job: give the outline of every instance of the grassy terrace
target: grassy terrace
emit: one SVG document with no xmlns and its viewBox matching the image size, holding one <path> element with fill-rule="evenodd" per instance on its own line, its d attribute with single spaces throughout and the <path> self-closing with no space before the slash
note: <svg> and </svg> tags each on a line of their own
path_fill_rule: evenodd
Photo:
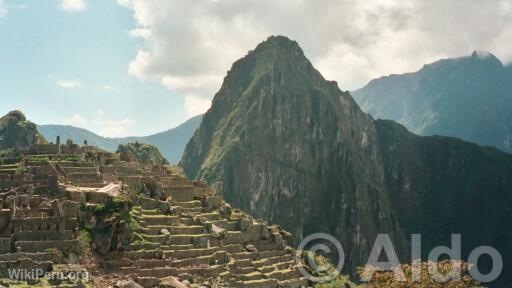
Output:
<svg viewBox="0 0 512 288">
<path fill-rule="evenodd" d="M 79 156 L 71 154 L 43 154 L 39 155 L 29 155 L 27 158 L 28 161 L 31 162 L 56 161 L 63 161 L 76 162 L 80 161 L 80 160 Z"/>
</svg>

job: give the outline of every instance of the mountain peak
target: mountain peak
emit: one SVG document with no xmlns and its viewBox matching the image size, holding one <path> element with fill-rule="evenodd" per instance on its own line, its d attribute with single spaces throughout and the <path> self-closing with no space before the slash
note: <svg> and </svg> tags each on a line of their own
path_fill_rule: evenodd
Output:
<svg viewBox="0 0 512 288">
<path fill-rule="evenodd" d="M 249 52 L 249 56 L 251 55 L 262 56 L 261 58 L 265 59 L 265 61 L 271 60 L 272 62 L 290 60 L 295 61 L 299 60 L 301 62 L 309 62 L 305 56 L 303 51 L 299 45 L 296 41 L 292 40 L 285 36 L 270 36 L 269 38 L 257 45 L 255 49 Z M 269 57 L 271 55 L 274 57 Z"/>
<path fill-rule="evenodd" d="M 272 35 L 258 45 L 255 50 L 266 49 L 284 48 L 285 49 L 297 49 L 301 50 L 299 44 L 295 41 L 285 36 L 279 35 Z"/>
<path fill-rule="evenodd" d="M 26 121 L 26 117 L 23 112 L 22 112 L 18 110 L 14 110 L 9 112 L 4 116 L 0 118 L 3 119 L 11 119 L 16 121 L 17 122 L 21 122 Z"/>
<path fill-rule="evenodd" d="M 272 82 L 274 85 L 265 85 L 265 87 L 283 87 L 288 90 L 290 83 L 298 83 L 291 86 L 295 89 L 305 81 L 320 83 L 325 80 L 307 58 L 297 42 L 290 39 L 284 36 L 271 36 L 259 44 L 245 56 L 234 63 L 224 80 L 221 90 L 238 91 L 237 93 L 220 93 L 221 96 L 214 98 L 214 102 L 231 99 L 224 103 L 234 104 L 236 100 L 243 94 L 242 92 L 256 84 L 268 83 Z M 224 110 L 227 106 L 211 105 L 219 109 Z"/>
<path fill-rule="evenodd" d="M 492 63 L 492 65 L 496 66 L 503 67 L 503 63 L 493 54 L 487 51 L 482 51 L 474 50 L 470 57 L 471 60 L 482 62 L 481 61 L 488 63 Z"/>
<path fill-rule="evenodd" d="M 487 51 L 475 50 L 471 55 L 472 58 L 485 59 L 492 58 L 496 58 L 493 54 Z"/>
</svg>

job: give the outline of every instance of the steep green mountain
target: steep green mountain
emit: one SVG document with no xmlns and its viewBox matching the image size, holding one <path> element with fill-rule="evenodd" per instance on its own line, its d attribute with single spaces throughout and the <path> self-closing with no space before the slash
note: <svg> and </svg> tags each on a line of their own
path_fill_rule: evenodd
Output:
<svg viewBox="0 0 512 288">
<path fill-rule="evenodd" d="M 125 144 L 135 142 L 149 143 L 156 146 L 171 163 L 177 163 L 181 158 L 184 149 L 187 143 L 201 122 L 202 116 L 197 116 L 188 120 L 182 124 L 174 128 L 155 134 L 142 137 L 134 137 L 112 138 L 103 137 L 84 129 L 71 126 L 61 125 L 39 125 L 38 128 L 47 139 L 54 139 L 58 136 L 61 136 L 61 139 L 72 139 L 74 142 L 82 144 L 85 139 L 91 145 L 96 146 L 105 150 L 113 152 L 117 149 L 120 144 Z"/>
<path fill-rule="evenodd" d="M 157 147 L 150 144 L 135 142 L 136 143 L 120 144 L 115 152 L 120 154 L 121 160 L 128 161 L 130 162 L 135 161 L 146 164 L 157 165 L 168 165 L 169 163 L 160 152 Z"/>
<path fill-rule="evenodd" d="M 423 135 L 442 135 L 456 137 L 483 145 L 491 145 L 507 152 L 512 152 L 512 78 L 511 67 L 505 67 L 494 55 L 484 52 L 475 52 L 467 57 L 441 60 L 425 66 L 417 72 L 398 75 L 392 75 L 373 80 L 364 87 L 352 93 L 355 99 L 365 111 L 377 118 L 394 120 L 404 125 L 413 132 Z"/>
<path fill-rule="evenodd" d="M 297 43 L 282 37 L 271 37 L 242 59 L 236 62 L 228 73 L 220 90 L 215 96 L 212 107 L 204 116 L 202 124 L 187 146 L 181 164 L 187 176 L 204 180 L 221 193 L 228 202 L 256 216 L 283 226 L 295 235 L 306 235 L 319 231 L 331 233 L 349 245 L 347 262 L 352 266 L 362 263 L 370 250 L 373 241 L 379 232 L 386 232 L 393 235 L 399 248 L 405 251 L 405 240 L 395 219 L 384 183 L 384 172 L 380 163 L 376 131 L 371 118 L 360 110 L 348 93 L 340 91 L 335 82 L 326 81 L 306 58 Z"/>
<path fill-rule="evenodd" d="M 32 144 L 47 142 L 46 141 L 43 136 L 39 133 L 35 124 L 27 120 L 25 116 L 22 112 L 16 110 L 10 112 L 1 118 L 0 119 L 0 151 L 8 149 L 20 149 L 25 148 Z"/>
<path fill-rule="evenodd" d="M 491 148 L 485 148 L 453 138 L 416 136 L 400 125 L 391 121 L 375 121 L 361 110 L 348 92 L 341 91 L 335 82 L 325 80 L 306 58 L 296 42 L 280 36 L 270 38 L 233 65 L 199 128 L 187 146 L 180 164 L 189 177 L 204 180 L 233 205 L 271 222 L 277 223 L 299 236 L 295 241 L 314 232 L 327 232 L 343 242 L 347 257 L 346 268 L 352 270 L 365 262 L 378 232 L 390 234 L 402 259 L 409 261 L 409 238 L 411 233 L 424 233 L 424 251 L 428 251 L 434 246 L 446 244 L 451 233 L 462 233 L 465 250 L 484 244 L 491 244 L 502 251 L 507 263 L 511 264 L 512 252 L 506 243 L 512 242 L 512 235 L 505 226 L 512 215 L 512 209 L 508 208 L 512 200 L 512 156 Z"/>
</svg>

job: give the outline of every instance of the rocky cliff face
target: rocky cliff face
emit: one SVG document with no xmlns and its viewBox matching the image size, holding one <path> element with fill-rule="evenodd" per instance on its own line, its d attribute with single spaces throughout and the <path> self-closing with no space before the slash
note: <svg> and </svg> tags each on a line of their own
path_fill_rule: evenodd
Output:
<svg viewBox="0 0 512 288">
<path fill-rule="evenodd" d="M 395 122 L 387 120 L 379 120 L 375 122 L 378 133 L 379 145 L 381 149 L 386 182 L 393 208 L 402 229 L 408 235 L 418 233 L 422 235 L 424 258 L 435 247 L 441 245 L 451 247 L 450 234 L 461 234 L 463 242 L 463 258 L 468 260 L 469 253 L 477 247 L 484 245 L 492 246 L 500 252 L 505 260 L 505 267 L 512 265 L 512 250 L 509 244 L 512 240 L 511 210 L 512 196 L 512 156 L 493 148 L 486 148 L 454 138 L 435 136 L 421 137 L 408 132 L 406 128 Z M 510 283 L 510 274 L 506 269 L 500 284 Z M 488 267 L 489 263 L 483 257 L 482 267 Z M 493 287 L 507 287 L 498 285 Z"/>
<path fill-rule="evenodd" d="M 423 135 L 440 135 L 457 137 L 484 145 L 491 145 L 507 152 L 512 152 L 512 78 L 511 67 L 505 67 L 493 54 L 482 52 L 474 52 L 471 56 L 441 60 L 425 66 L 417 72 L 398 75 L 392 75 L 373 80 L 366 86 L 352 93 L 355 99 L 365 111 L 377 118 L 394 120 L 402 124 L 415 133 Z"/>
<path fill-rule="evenodd" d="M 20 149 L 25 148 L 32 144 L 42 143 L 46 142 L 43 136 L 39 134 L 35 124 L 27 120 L 24 114 L 19 111 L 11 111 L 0 119 L 0 150 L 11 149 Z"/>
<path fill-rule="evenodd" d="M 335 82 L 326 81 L 305 57 L 298 44 L 283 37 L 272 37 L 233 65 L 215 98 L 211 109 L 204 117 L 203 123 L 187 147 L 181 164 L 188 176 L 205 180 L 222 194 L 228 202 L 256 216 L 284 226 L 295 235 L 305 235 L 320 231 L 333 233 L 351 247 L 349 263 L 362 263 L 378 232 L 390 232 L 401 246 L 404 240 L 393 215 L 384 185 L 384 172 L 380 161 L 376 131 L 371 118 L 360 110 L 349 94 L 340 90 Z"/>
<path fill-rule="evenodd" d="M 205 180 L 232 204 L 256 216 L 281 225 L 295 234 L 297 240 L 314 232 L 327 232 L 341 240 L 348 255 L 347 267 L 351 269 L 365 262 L 378 232 L 391 234 L 396 248 L 403 259 L 408 257 L 408 240 L 412 232 L 426 233 L 425 250 L 444 243 L 451 233 L 464 232 L 469 244 L 500 243 L 505 239 L 512 240 L 512 236 L 499 229 L 500 219 L 512 216 L 511 210 L 502 205 L 495 205 L 495 200 L 510 203 L 510 193 L 512 186 L 512 160 L 510 156 L 493 149 L 487 149 L 452 138 L 416 136 L 397 123 L 389 121 L 375 121 L 361 110 L 348 93 L 340 90 L 335 82 L 326 81 L 305 57 L 298 44 L 284 37 L 271 37 L 233 65 L 198 130 L 187 146 L 181 165 L 189 177 Z M 474 216 L 465 217 L 467 209 L 475 209 Z M 475 224 L 486 225 L 477 230 Z"/>
</svg>

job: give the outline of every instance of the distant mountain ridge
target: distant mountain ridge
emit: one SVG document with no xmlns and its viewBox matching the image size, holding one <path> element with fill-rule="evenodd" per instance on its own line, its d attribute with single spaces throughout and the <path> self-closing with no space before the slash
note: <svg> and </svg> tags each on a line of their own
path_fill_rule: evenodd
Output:
<svg viewBox="0 0 512 288">
<path fill-rule="evenodd" d="M 364 87 L 351 93 L 362 109 L 376 118 L 394 120 L 404 125 L 413 132 L 422 135 L 442 135 L 456 137 L 483 145 L 493 146 L 507 152 L 512 152 L 512 67 L 503 65 L 499 59 L 490 53 L 474 51 L 470 56 L 458 58 L 441 60 L 425 66 L 416 72 L 382 77 L 371 81 Z"/>
<path fill-rule="evenodd" d="M 124 144 L 138 142 L 146 143 L 154 145 L 159 149 L 167 160 L 172 163 L 177 163 L 181 158 L 185 147 L 187 143 L 192 136 L 202 120 L 202 114 L 188 120 L 176 127 L 165 131 L 147 136 L 137 137 L 129 137 L 113 138 L 103 137 L 85 129 L 66 125 L 40 125 L 36 128 L 50 141 L 54 141 L 58 135 L 64 140 L 71 139 L 75 142 L 81 144 L 86 140 L 89 144 L 111 152 L 115 152 L 120 144 Z"/>
</svg>

